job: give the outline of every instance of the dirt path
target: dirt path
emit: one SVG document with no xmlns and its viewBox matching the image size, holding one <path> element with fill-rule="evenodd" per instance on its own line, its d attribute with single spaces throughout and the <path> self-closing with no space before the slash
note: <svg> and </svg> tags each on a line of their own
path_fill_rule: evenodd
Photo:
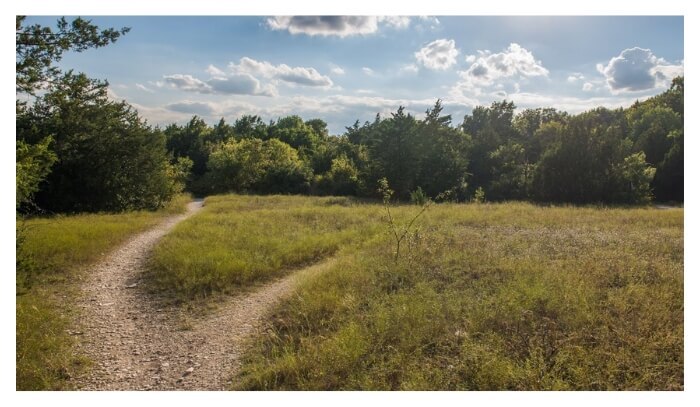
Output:
<svg viewBox="0 0 700 407">
<path fill-rule="evenodd" d="M 160 309 L 157 302 L 138 287 L 147 256 L 157 241 L 177 224 L 201 208 L 202 202 L 192 202 L 187 213 L 169 219 L 155 228 L 133 238 L 96 266 L 84 286 L 85 297 L 80 301 L 82 319 L 78 322 L 83 330 L 79 352 L 94 361 L 94 365 L 85 376 L 75 378 L 75 388 L 86 390 L 222 390 L 229 387 L 229 380 L 240 366 L 240 359 L 246 343 L 263 325 L 263 318 L 277 302 L 292 290 L 295 281 L 298 277 L 320 271 L 329 265 L 331 261 L 320 263 L 258 288 L 251 292 L 232 299 L 212 315 L 193 320 L 184 320 L 177 309 Z"/>
</svg>

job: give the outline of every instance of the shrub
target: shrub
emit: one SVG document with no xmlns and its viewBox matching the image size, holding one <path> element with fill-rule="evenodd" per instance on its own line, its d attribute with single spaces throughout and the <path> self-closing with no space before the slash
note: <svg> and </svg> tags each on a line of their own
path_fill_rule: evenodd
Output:
<svg viewBox="0 0 700 407">
<path fill-rule="evenodd" d="M 361 188 L 358 171 L 352 160 L 347 158 L 344 154 L 332 160 L 330 170 L 322 175 L 317 177 L 315 184 L 318 191 L 323 194 L 336 195 L 356 195 Z"/>
<path fill-rule="evenodd" d="M 282 141 L 274 139 L 264 141 L 259 139 L 244 139 L 240 141 L 230 140 L 215 147 L 209 158 L 207 178 L 212 190 L 217 192 L 246 191 L 262 193 L 305 193 L 309 188 L 311 176 L 311 171 L 299 157 L 297 151 Z"/>
<path fill-rule="evenodd" d="M 478 187 L 474 193 L 472 200 L 472 202 L 477 203 L 481 203 L 485 202 L 485 193 L 482 187 Z"/>
<path fill-rule="evenodd" d="M 428 202 L 429 198 L 420 186 L 419 185 L 416 190 L 410 193 L 410 199 L 411 203 L 421 206 L 425 205 Z"/>
</svg>

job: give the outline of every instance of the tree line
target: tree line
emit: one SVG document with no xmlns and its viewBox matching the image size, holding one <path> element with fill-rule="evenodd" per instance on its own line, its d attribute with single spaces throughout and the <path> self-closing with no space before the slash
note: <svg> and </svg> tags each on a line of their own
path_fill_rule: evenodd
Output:
<svg viewBox="0 0 700 407">
<path fill-rule="evenodd" d="M 112 43 L 129 29 L 100 31 L 86 20 L 76 19 L 70 24 L 61 18 L 56 31 L 36 25 L 24 27 L 22 17 L 17 17 L 17 93 L 33 94 L 33 103 L 17 100 L 17 207 L 26 210 L 36 207 L 55 212 L 132 210 L 158 208 L 183 189 L 202 195 L 229 192 L 266 194 L 277 193 L 378 197 L 377 181 L 386 178 L 399 199 L 408 200 L 413 196 L 440 196 L 451 201 L 488 200 L 524 200 L 559 203 L 642 204 L 653 200 L 683 202 L 683 77 L 675 78 L 668 91 L 624 109 L 597 108 L 574 116 L 551 108 L 517 110 L 513 102 L 503 101 L 476 107 L 457 124 L 444 112 L 440 99 L 419 119 L 401 107 L 387 117 L 376 116 L 374 121 L 350 125 L 342 135 L 331 135 L 322 119 L 305 120 L 294 114 L 268 122 L 255 115 L 245 115 L 228 122 L 223 118 L 213 127 L 195 115 L 186 125 L 171 124 L 163 128 L 150 126 L 125 102 L 116 102 L 107 97 L 107 84 L 76 73 L 58 71 L 53 65 L 65 50 L 79 51 Z"/>
<path fill-rule="evenodd" d="M 176 160 L 191 160 L 193 170 L 187 181 L 187 188 L 199 194 L 232 192 L 253 193 L 296 193 L 377 197 L 377 181 L 386 177 L 399 199 L 408 200 L 417 190 L 433 198 L 444 191 L 449 199 L 459 201 L 487 199 L 492 201 L 515 200 L 584 204 L 592 203 L 637 204 L 656 200 L 683 202 L 683 77 L 678 77 L 668 90 L 643 102 L 638 102 L 626 109 L 599 108 L 575 115 L 549 108 L 526 109 L 518 113 L 513 102 L 495 102 L 490 106 L 478 106 L 457 125 L 453 125 L 451 116 L 442 114 L 443 107 L 439 99 L 420 120 L 400 107 L 388 117 L 377 116 L 373 122 L 355 123 L 339 136 L 329 135 L 325 121 L 318 119 L 305 121 L 294 115 L 266 123 L 258 116 L 243 116 L 229 124 L 222 118 L 215 126 L 209 126 L 197 115 L 184 125 L 171 124 L 164 129 L 167 148 Z"/>
</svg>

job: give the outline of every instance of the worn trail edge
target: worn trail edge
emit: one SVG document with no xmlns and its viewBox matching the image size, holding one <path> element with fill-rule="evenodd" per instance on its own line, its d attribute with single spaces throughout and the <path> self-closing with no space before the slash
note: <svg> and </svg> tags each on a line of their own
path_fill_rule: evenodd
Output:
<svg viewBox="0 0 700 407">
<path fill-rule="evenodd" d="M 78 352 L 95 362 L 87 373 L 74 379 L 75 388 L 86 390 L 225 390 L 231 386 L 230 378 L 235 377 L 246 342 L 264 326 L 264 318 L 278 301 L 291 292 L 298 277 L 326 269 L 332 260 L 326 261 L 291 274 L 283 278 L 231 299 L 220 307 L 216 313 L 194 320 L 185 320 L 179 310 L 169 308 L 161 309 L 159 303 L 139 287 L 146 260 L 155 243 L 181 221 L 192 215 L 202 207 L 202 201 L 195 201 L 189 205 L 187 213 L 170 218 L 155 228 L 136 236 L 94 266 L 83 288 L 84 295 L 79 301 L 81 316 L 77 324 L 83 331 Z"/>
</svg>

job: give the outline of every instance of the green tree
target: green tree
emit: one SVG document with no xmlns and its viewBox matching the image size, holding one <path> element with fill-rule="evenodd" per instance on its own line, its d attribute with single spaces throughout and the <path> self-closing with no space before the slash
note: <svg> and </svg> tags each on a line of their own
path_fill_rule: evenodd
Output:
<svg viewBox="0 0 700 407">
<path fill-rule="evenodd" d="M 311 172 L 292 147 L 277 139 L 264 140 L 256 139 L 244 139 L 240 141 L 231 140 L 215 146 L 209 158 L 208 166 L 209 172 L 207 178 L 213 191 L 218 192 L 296 193 L 303 193 L 308 191 L 311 177 Z"/>
<path fill-rule="evenodd" d="M 352 160 L 347 158 L 345 154 L 333 159 L 329 171 L 317 177 L 316 182 L 317 191 L 323 194 L 340 196 L 349 195 L 357 195 L 361 188 L 361 183 L 358 170 Z"/>
<path fill-rule="evenodd" d="M 412 115 L 405 113 L 404 107 L 400 106 L 396 113 L 392 113 L 390 118 L 373 124 L 372 138 L 368 140 L 369 149 L 372 160 L 372 171 L 374 179 L 368 184 L 374 184 L 379 178 L 384 177 L 394 186 L 398 199 L 408 199 L 411 191 L 415 189 L 416 175 L 418 171 L 419 146 L 418 139 L 418 123 Z"/>
<path fill-rule="evenodd" d="M 114 42 L 121 36 L 129 32 L 129 28 L 99 30 L 90 20 L 86 20 L 79 17 L 69 23 L 64 17 L 58 19 L 55 32 L 51 27 L 46 27 L 36 24 L 25 26 L 26 16 L 16 16 L 16 84 L 17 92 L 34 94 L 37 90 L 54 81 L 60 77 L 61 72 L 54 64 L 62 59 L 63 55 L 66 51 L 82 52 L 88 49 L 102 47 Z"/>
<path fill-rule="evenodd" d="M 361 127 L 358 120 L 351 126 L 346 128 L 345 135 L 350 142 L 357 145 L 367 145 L 371 144 L 372 140 L 376 139 L 374 132 L 378 129 L 381 118 L 379 114 L 377 114 L 373 123 L 366 121 Z"/>
<path fill-rule="evenodd" d="M 329 133 L 328 131 L 327 124 L 324 120 L 318 118 L 314 119 L 308 120 L 305 123 L 306 126 L 310 127 L 319 138 L 324 138 L 328 137 Z"/>
<path fill-rule="evenodd" d="M 682 129 L 683 123 L 680 115 L 674 112 L 671 108 L 663 106 L 655 106 L 648 104 L 643 104 L 636 108 L 628 109 L 628 118 L 631 131 L 631 138 L 635 144 L 635 150 L 644 152 L 649 163 L 653 165 L 657 165 L 663 160 L 665 155 L 671 147 L 672 139 L 668 136 L 671 132 L 678 129 Z"/>
<path fill-rule="evenodd" d="M 526 162 L 533 163 L 538 160 L 550 141 L 545 138 L 539 137 L 538 131 L 544 126 L 550 123 L 564 123 L 568 115 L 566 112 L 558 111 L 552 108 L 535 108 L 533 109 L 526 109 L 516 115 L 513 121 L 513 126 L 517 132 L 517 143 L 523 146 L 525 150 Z"/>
<path fill-rule="evenodd" d="M 294 115 L 281 118 L 269 129 L 269 133 L 272 138 L 276 138 L 282 141 L 296 149 L 304 155 L 311 155 L 321 141 L 323 136 L 322 134 L 318 134 L 313 126 L 307 125 L 299 116 Z M 319 123 L 313 123 L 318 127 Z"/>
<path fill-rule="evenodd" d="M 25 26 L 26 16 L 16 16 L 16 93 L 34 95 L 39 89 L 50 90 L 55 86 L 56 82 L 61 80 L 61 72 L 54 64 L 61 60 L 66 51 L 82 52 L 90 48 L 98 48 L 114 42 L 122 35 L 128 32 L 129 28 L 100 30 L 88 20 L 77 18 L 70 23 L 63 18 L 58 19 L 56 30 L 36 24 Z M 53 165 L 58 158 L 51 149 L 52 135 L 45 133 L 37 135 L 41 130 L 35 124 L 28 122 L 32 116 L 28 114 L 26 102 L 16 101 L 17 112 L 16 177 L 16 204 L 17 208 L 31 199 L 34 193 L 38 191 L 41 182 L 50 172 Z M 30 128 L 35 135 L 29 136 L 22 132 Z"/>
<path fill-rule="evenodd" d="M 235 121 L 233 127 L 234 133 L 237 138 L 255 138 L 263 140 L 268 139 L 268 125 L 264 123 L 260 117 L 255 115 L 244 115 Z"/>
<path fill-rule="evenodd" d="M 665 155 L 663 160 L 659 164 L 653 184 L 653 191 L 656 198 L 662 201 L 667 201 L 684 202 L 684 150 L 683 129 L 672 131 L 668 136 L 672 141 L 671 146 Z"/>
<path fill-rule="evenodd" d="M 107 98 L 107 83 L 91 80 L 82 74 L 67 73 L 55 81 L 50 92 L 37 99 L 33 106 L 17 121 L 18 144 L 41 145 L 47 134 L 53 137 L 52 150 L 58 159 L 36 194 L 36 202 L 41 208 L 62 212 L 85 211 L 115 211 L 137 209 L 153 209 L 163 206 L 178 190 L 177 181 L 171 177 L 172 173 L 162 133 L 149 127 L 126 102 L 113 102 Z"/>
<path fill-rule="evenodd" d="M 416 164 L 418 168 L 414 184 L 422 188 L 428 196 L 434 197 L 445 191 L 454 190 L 457 194 L 456 199 L 466 200 L 466 180 L 468 176 L 468 168 L 471 151 L 471 138 L 461 130 L 451 126 L 452 120 L 451 115 L 442 115 L 443 108 L 440 100 L 437 100 L 433 108 L 427 110 L 425 119 L 419 123 L 418 136 L 418 148 Z"/>
<path fill-rule="evenodd" d="M 637 102 L 626 111 L 631 131 L 630 137 L 635 143 L 635 150 L 644 152 L 648 162 L 657 169 L 655 177 L 652 183 L 652 188 L 656 199 L 663 201 L 683 201 L 683 127 L 684 123 L 683 114 L 683 77 L 678 77 L 673 80 L 671 88 L 661 94 L 648 99 L 643 102 Z"/>
<path fill-rule="evenodd" d="M 588 203 L 644 203 L 647 199 L 649 189 L 648 176 L 654 172 L 643 162 L 644 155 L 634 155 L 633 150 L 633 142 L 626 137 L 628 133 L 627 122 L 622 109 L 613 110 L 598 108 L 570 118 L 565 125 L 550 125 L 547 130 L 554 133 L 555 140 L 538 162 L 533 177 L 533 192 L 536 199 L 553 202 Z"/>
<path fill-rule="evenodd" d="M 513 102 L 503 101 L 492 103 L 491 107 L 476 106 L 470 115 L 465 116 L 462 126 L 463 131 L 472 137 L 472 151 L 469 169 L 472 177 L 471 184 L 474 189 L 481 186 L 485 189 L 487 195 L 491 197 L 490 185 L 492 181 L 494 165 L 491 154 L 500 146 L 511 141 L 517 141 L 518 134 L 513 125 L 513 121 L 515 106 Z"/>
<path fill-rule="evenodd" d="M 46 137 L 34 144 L 29 144 L 21 140 L 17 140 L 16 155 L 16 208 L 25 203 L 30 202 L 33 196 L 39 189 L 39 184 L 49 173 L 57 158 L 54 152 L 50 150 L 50 145 L 53 141 L 51 137 Z"/>
<path fill-rule="evenodd" d="M 235 132 L 234 127 L 226 123 L 225 119 L 221 118 L 219 122 L 204 136 L 204 142 L 214 144 L 220 143 L 235 138 Z"/>
<path fill-rule="evenodd" d="M 651 201 L 653 197 L 650 185 L 654 178 L 656 171 L 657 170 L 647 163 L 644 152 L 638 152 L 625 157 L 622 163 L 615 165 L 612 172 L 616 178 L 615 193 L 616 196 L 610 200 L 625 203 L 647 203 Z"/>
<path fill-rule="evenodd" d="M 490 153 L 490 158 L 493 166 L 491 176 L 492 180 L 489 188 L 491 200 L 504 200 L 527 199 L 531 176 L 533 171 L 533 165 L 528 163 L 526 156 L 525 149 L 521 144 L 515 143 L 508 143 L 500 146 L 494 151 Z"/>
<path fill-rule="evenodd" d="M 194 116 L 185 126 L 179 126 L 176 124 L 172 124 L 166 127 L 164 131 L 167 142 L 167 149 L 172 153 L 175 158 L 182 157 L 186 157 L 193 161 L 192 171 L 195 177 L 200 177 L 206 172 L 209 153 L 209 148 L 207 144 L 207 140 L 211 139 L 212 130 L 199 116 Z"/>
</svg>

